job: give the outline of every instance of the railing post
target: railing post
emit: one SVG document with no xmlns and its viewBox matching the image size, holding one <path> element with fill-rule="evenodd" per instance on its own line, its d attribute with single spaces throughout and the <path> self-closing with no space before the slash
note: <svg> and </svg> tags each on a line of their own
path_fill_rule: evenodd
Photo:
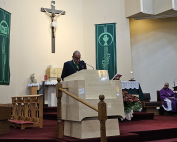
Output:
<svg viewBox="0 0 177 142">
<path fill-rule="evenodd" d="M 61 79 L 62 78 L 58 78 L 57 80 L 58 82 L 56 86 L 56 90 L 57 104 L 57 136 L 58 138 L 62 138 L 63 137 L 63 133 L 62 118 L 62 114 L 61 103 L 62 95 L 62 91 L 59 90 L 59 88 L 62 88 L 62 84 L 60 83 Z"/>
<path fill-rule="evenodd" d="M 106 130 L 105 121 L 107 120 L 107 116 L 106 103 L 104 101 L 104 97 L 105 99 L 104 95 L 100 95 L 99 97 L 100 101 L 98 104 L 98 118 L 100 122 L 100 128 L 101 142 L 107 142 L 106 135 Z"/>
</svg>

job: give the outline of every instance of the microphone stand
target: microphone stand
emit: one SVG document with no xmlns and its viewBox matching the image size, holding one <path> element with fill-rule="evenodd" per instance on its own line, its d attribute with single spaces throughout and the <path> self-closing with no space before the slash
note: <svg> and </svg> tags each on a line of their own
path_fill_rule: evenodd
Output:
<svg viewBox="0 0 177 142">
<path fill-rule="evenodd" d="M 94 67 L 84 62 L 86 65 L 90 66 L 94 70 Z M 81 60 L 82 62 L 83 60 Z M 82 59 L 82 58 L 81 59 Z"/>
<path fill-rule="evenodd" d="M 86 63 L 86 65 L 90 66 L 90 68 L 91 66 L 94 71 L 94 67 Z"/>
</svg>

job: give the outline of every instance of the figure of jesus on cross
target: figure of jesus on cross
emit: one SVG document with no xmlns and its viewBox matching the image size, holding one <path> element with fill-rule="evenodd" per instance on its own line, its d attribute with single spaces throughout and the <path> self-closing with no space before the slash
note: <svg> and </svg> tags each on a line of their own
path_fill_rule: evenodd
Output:
<svg viewBox="0 0 177 142">
<path fill-rule="evenodd" d="M 52 53 L 55 53 L 55 38 L 56 34 L 57 22 L 57 17 L 61 15 L 65 15 L 65 11 L 61 10 L 55 10 L 55 1 L 52 1 L 52 9 L 42 8 L 41 7 L 41 12 L 46 12 L 46 13 L 50 18 L 51 16 L 52 24 L 51 22 L 52 32 Z"/>
<path fill-rule="evenodd" d="M 57 22 L 57 17 L 61 15 L 64 11 L 63 11 L 59 14 L 58 15 L 54 13 L 50 14 L 46 9 L 44 9 L 48 16 L 51 17 L 52 21 L 51 27 L 53 27 L 54 38 L 56 34 Z"/>
</svg>

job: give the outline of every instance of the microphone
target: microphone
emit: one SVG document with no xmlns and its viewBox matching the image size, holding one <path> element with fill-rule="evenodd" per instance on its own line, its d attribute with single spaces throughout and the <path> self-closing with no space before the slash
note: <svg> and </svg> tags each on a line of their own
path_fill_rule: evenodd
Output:
<svg viewBox="0 0 177 142">
<path fill-rule="evenodd" d="M 94 71 L 94 67 L 86 63 L 85 64 L 93 68 Z"/>
<path fill-rule="evenodd" d="M 82 60 L 80 61 L 83 61 L 86 65 L 90 66 L 94 71 L 94 67 L 88 64 Z M 81 59 L 82 59 L 82 58 L 81 57 Z"/>
</svg>

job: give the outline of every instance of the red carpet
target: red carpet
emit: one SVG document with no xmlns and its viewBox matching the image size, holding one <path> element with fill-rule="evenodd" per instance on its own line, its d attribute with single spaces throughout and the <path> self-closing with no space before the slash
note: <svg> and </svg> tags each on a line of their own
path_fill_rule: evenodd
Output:
<svg viewBox="0 0 177 142">
<path fill-rule="evenodd" d="M 120 124 L 120 129 L 127 132 L 131 132 L 144 131 L 149 131 L 162 129 L 166 129 L 177 128 L 177 117 L 171 116 L 154 116 L 154 120 L 144 120 L 134 121 L 122 122 L 118 123 Z"/>
<path fill-rule="evenodd" d="M 143 120 L 137 121 L 125 122 L 127 123 L 121 122 L 120 125 L 120 132 L 126 132 L 139 134 L 139 141 L 146 141 L 159 140 L 164 139 L 177 138 L 177 117 L 171 116 L 154 116 L 154 120 Z"/>
<path fill-rule="evenodd" d="M 44 110 L 43 114 L 43 118 L 46 119 L 53 120 L 57 120 L 57 107 L 44 107 L 43 112 Z"/>
<path fill-rule="evenodd" d="M 48 141 L 52 142 L 56 142 L 55 137 L 56 139 L 56 131 L 57 121 L 49 120 L 44 120 L 43 127 L 44 128 L 37 128 L 39 127 L 33 128 L 27 128 L 25 129 L 26 130 L 16 129 L 12 127 L 10 129 L 10 133 L 8 134 L 4 134 L 0 135 L 0 142 L 8 142 L 10 141 L 14 142 L 21 141 L 19 142 L 24 141 L 42 141 L 46 142 Z"/>
<path fill-rule="evenodd" d="M 151 141 L 160 142 L 164 139 L 167 142 L 177 141 L 177 117 L 171 116 L 154 116 L 154 120 L 146 120 L 132 121 L 128 121 L 120 122 L 120 130 L 121 134 L 120 136 L 108 137 L 107 140 L 109 142 L 144 142 Z M 55 120 L 44 120 L 44 124 L 42 129 L 40 128 L 28 128 L 24 130 L 16 129 L 11 127 L 10 129 L 10 133 L 8 134 L 4 134 L 0 135 L 0 142 L 23 142 L 21 141 L 30 142 L 34 141 L 43 142 L 99 142 L 100 138 L 87 139 L 83 140 L 78 139 L 74 138 L 65 137 L 61 139 L 56 138 L 56 131 L 57 121 Z"/>
<path fill-rule="evenodd" d="M 171 139 L 166 139 L 153 141 L 143 141 L 146 142 L 177 142 L 177 138 L 173 138 Z"/>
</svg>

